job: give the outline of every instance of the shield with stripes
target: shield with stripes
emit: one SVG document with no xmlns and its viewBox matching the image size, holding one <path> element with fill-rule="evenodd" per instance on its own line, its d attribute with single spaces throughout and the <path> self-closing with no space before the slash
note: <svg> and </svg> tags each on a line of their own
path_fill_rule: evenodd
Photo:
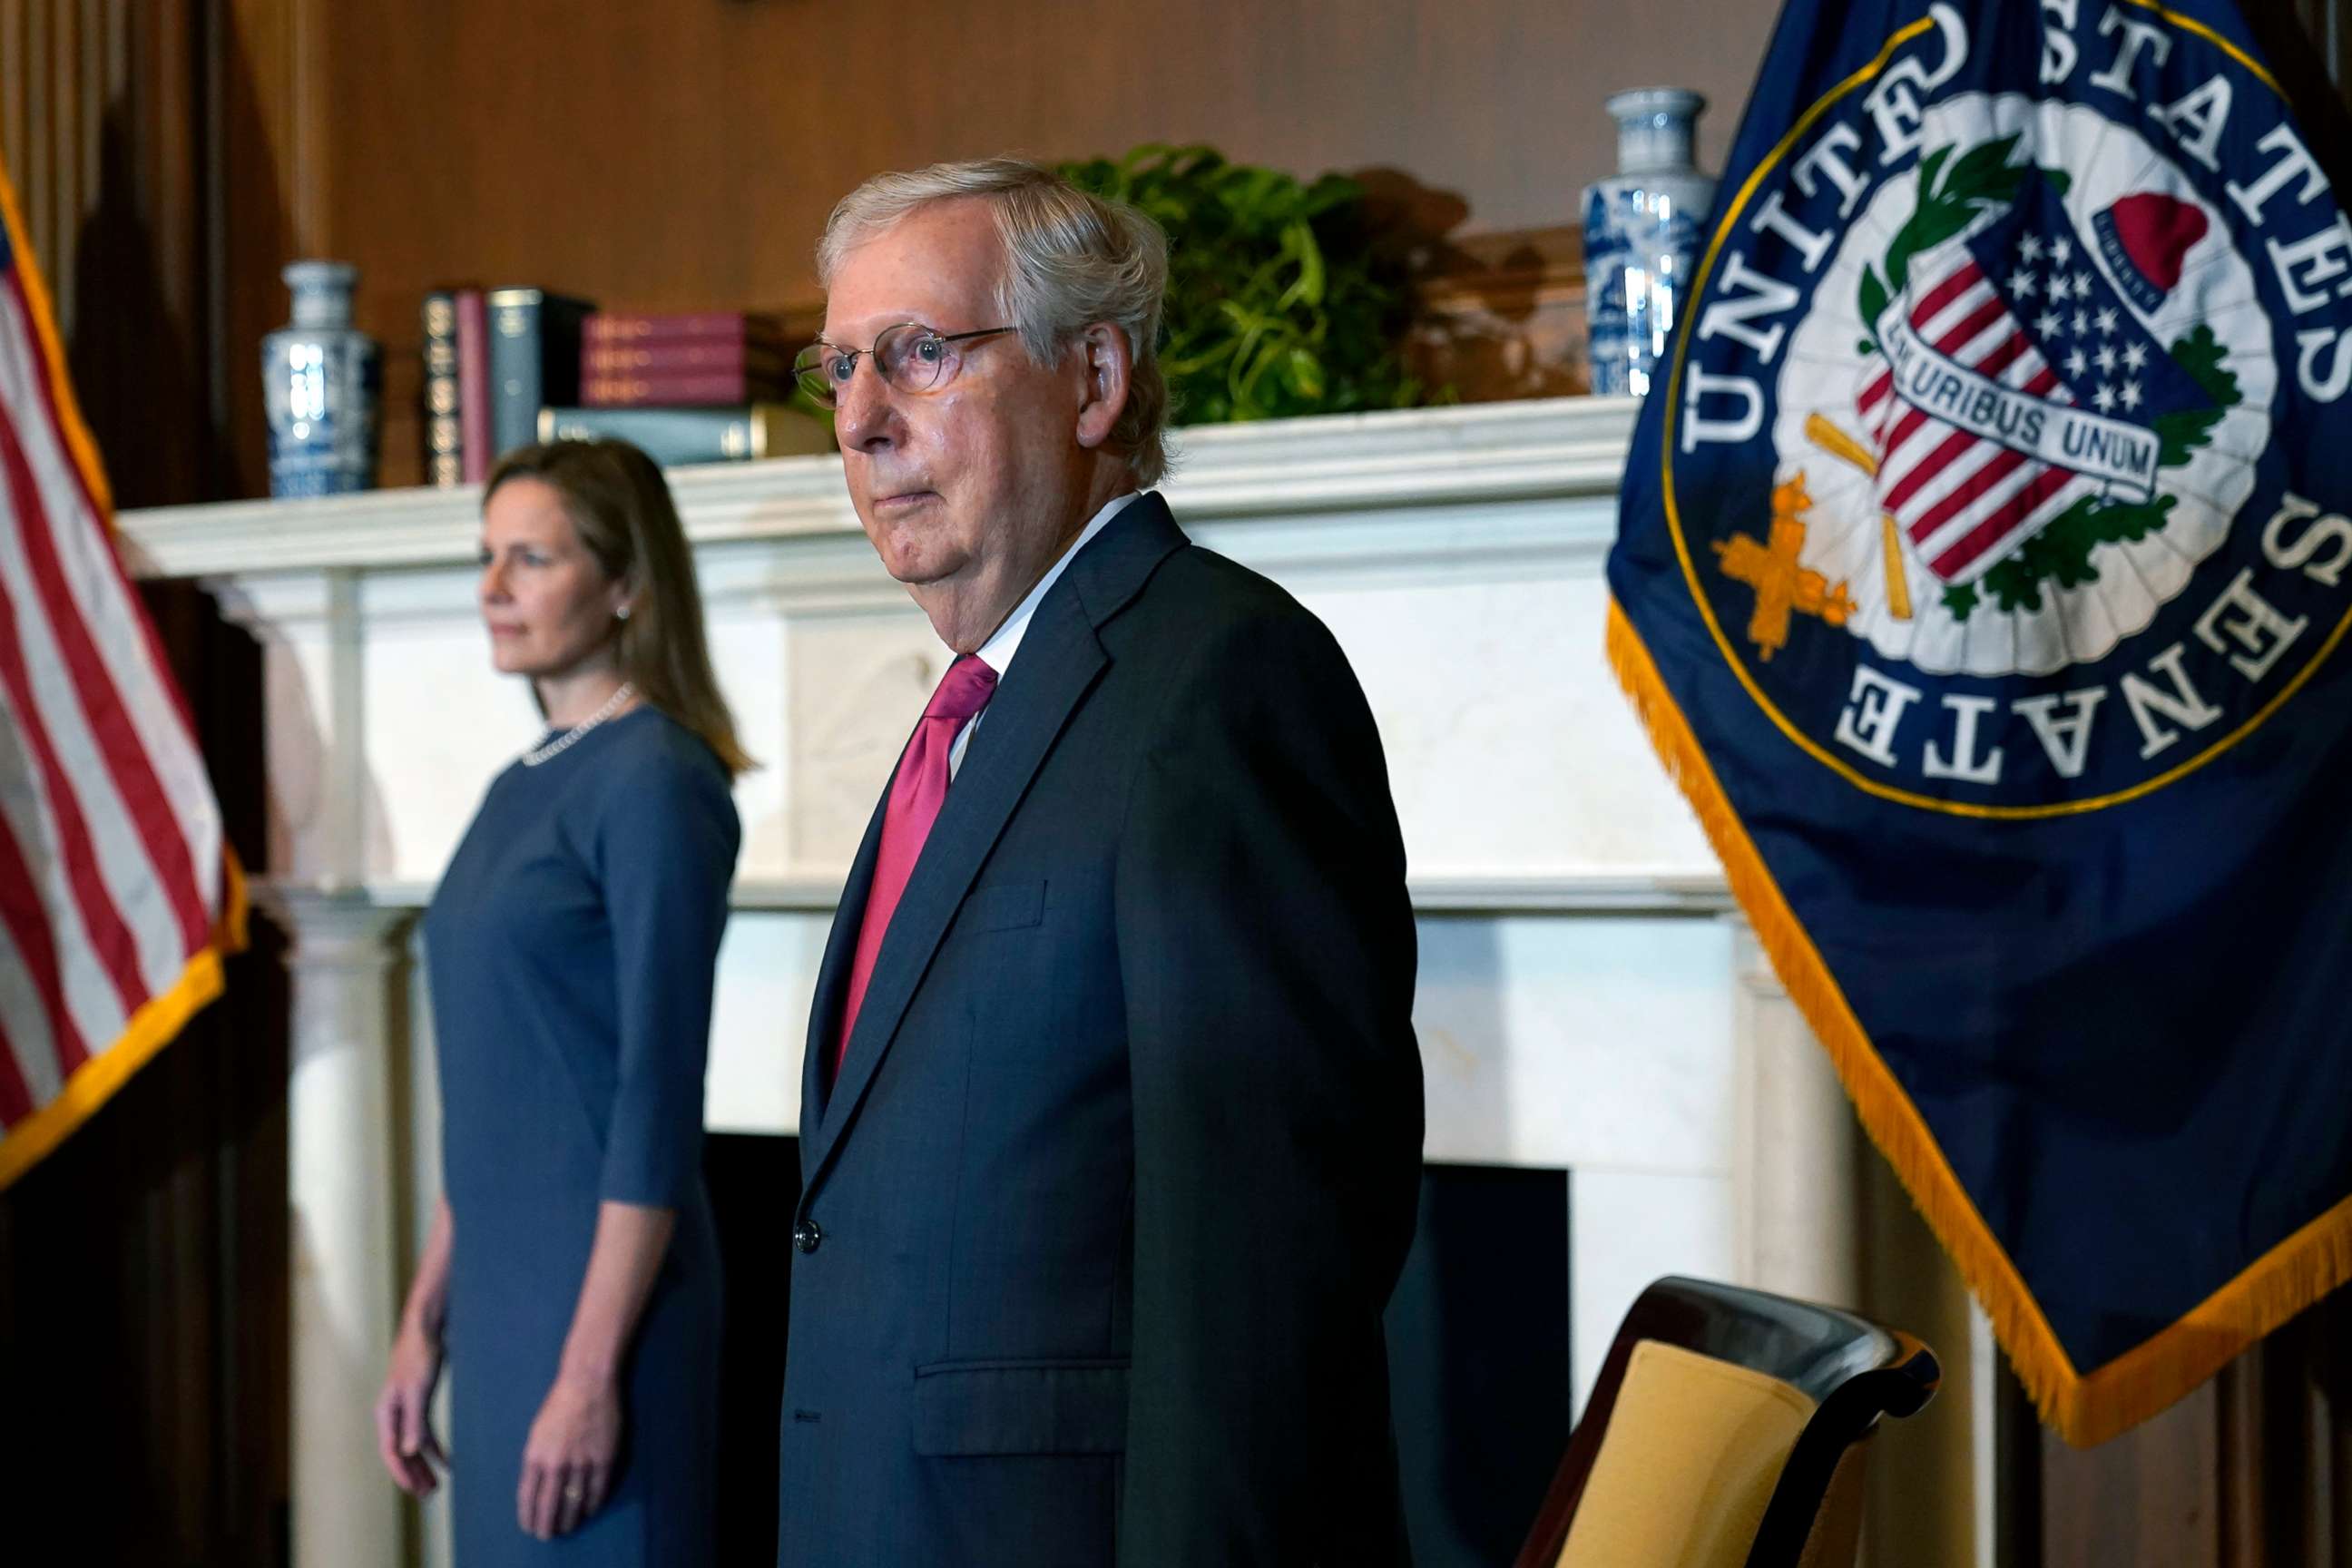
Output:
<svg viewBox="0 0 2352 1568">
<path fill-rule="evenodd" d="M 1722 268 L 1732 303 L 1753 313 L 1789 301 L 1785 343 L 1773 343 L 1769 422 L 1775 486 L 1801 477 L 1807 500 L 1797 565 L 1822 581 L 1824 605 L 1843 605 L 1832 628 L 1882 657 L 1933 676 L 2053 676 L 2104 658 L 2160 620 L 2208 560 L 2223 554 L 2255 485 L 2281 374 L 2257 266 L 2231 227 L 2236 205 L 2168 146 L 2089 106 L 1965 93 L 1927 110 L 1917 157 L 1798 236 L 1785 296 L 1752 285 L 1747 257 Z M 1822 204 L 1835 188 L 1816 176 L 1811 199 L 1793 175 L 1784 195 Z M 1733 605 L 1754 597 L 1736 583 Z"/>
<path fill-rule="evenodd" d="M 2058 191 L 2063 176 L 2036 169 L 2018 201 L 1910 263 L 1906 287 L 1872 325 L 1876 351 L 1864 360 L 1854 411 L 1875 449 L 1877 497 L 1906 547 L 1941 584 L 1971 584 L 2070 510 L 2112 496 L 2144 504 L 2153 498 L 2164 447 L 2158 426 L 2166 418 L 2210 406 L 2212 400 L 2155 339 L 2123 289 L 2143 292 L 2154 307 L 2179 279 L 2182 258 L 2205 236 L 2206 219 L 2196 205 L 2159 193 L 2136 193 L 2102 210 L 2093 226 L 2105 255 L 2074 228 Z"/>
</svg>

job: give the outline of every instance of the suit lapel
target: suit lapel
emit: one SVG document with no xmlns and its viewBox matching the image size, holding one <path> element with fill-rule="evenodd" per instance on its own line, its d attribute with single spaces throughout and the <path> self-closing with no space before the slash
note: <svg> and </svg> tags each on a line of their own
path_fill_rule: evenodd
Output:
<svg viewBox="0 0 2352 1568">
<path fill-rule="evenodd" d="M 1139 590 L 1160 561 L 1186 542 L 1159 496 L 1146 493 L 1084 550 L 1044 598 L 968 749 L 883 940 L 839 1077 L 813 1132 L 805 1127 L 803 1164 L 807 1185 L 818 1182 L 851 1121 L 949 925 L 1012 815 L 1069 718 L 1109 662 L 1095 632 Z M 877 808 L 836 918 L 821 975 L 810 1037 L 809 1075 L 815 1078 L 828 1021 L 837 1016 L 846 966 L 871 879 L 882 812 Z"/>
<path fill-rule="evenodd" d="M 834 1037 L 843 1009 L 846 984 L 865 908 L 870 894 L 889 791 L 887 782 L 853 862 L 829 934 L 816 983 L 804 1053 L 800 1134 L 804 1156 L 826 1110 Z"/>
<path fill-rule="evenodd" d="M 937 946 L 1014 807 L 1066 720 L 1107 661 L 1079 606 L 1066 595 L 1049 595 L 975 732 L 884 937 L 840 1073 L 805 1169 L 814 1183 L 875 1074 Z"/>
</svg>

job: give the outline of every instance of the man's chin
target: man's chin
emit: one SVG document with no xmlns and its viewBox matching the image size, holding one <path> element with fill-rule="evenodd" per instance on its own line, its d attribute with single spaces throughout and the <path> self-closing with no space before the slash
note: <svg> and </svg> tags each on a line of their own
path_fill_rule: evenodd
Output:
<svg viewBox="0 0 2352 1568">
<path fill-rule="evenodd" d="M 911 589 L 944 583 L 961 571 L 966 562 L 939 548 L 942 541 L 924 535 L 927 531 L 885 529 L 870 536 L 883 566 L 896 581 Z"/>
</svg>

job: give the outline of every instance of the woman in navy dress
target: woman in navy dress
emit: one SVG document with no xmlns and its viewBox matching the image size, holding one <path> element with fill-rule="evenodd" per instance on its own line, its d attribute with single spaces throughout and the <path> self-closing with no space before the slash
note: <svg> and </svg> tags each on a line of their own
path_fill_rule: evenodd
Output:
<svg viewBox="0 0 2352 1568">
<path fill-rule="evenodd" d="M 551 731 L 494 781 L 438 887 L 425 924 L 444 1115 L 444 1184 L 375 1413 L 383 1458 L 399 1485 L 423 1497 L 444 1463 L 452 1474 L 457 1568 L 662 1564 L 702 1568 L 710 1563 L 720 1303 L 719 1261 L 701 1169 L 703 1085 L 714 972 L 740 831 L 730 780 L 749 766 L 710 668 L 691 557 L 660 470 L 634 447 L 596 441 L 530 447 L 506 458 L 485 487 L 479 601 L 499 671 L 530 679 Z M 445 1354 L 452 1370 L 453 1457 L 444 1461 L 426 1414 Z"/>
</svg>

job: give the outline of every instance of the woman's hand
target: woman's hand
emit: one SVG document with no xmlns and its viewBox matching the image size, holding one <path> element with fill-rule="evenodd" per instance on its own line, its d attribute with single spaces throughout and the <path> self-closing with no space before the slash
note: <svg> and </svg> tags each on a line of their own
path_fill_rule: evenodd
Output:
<svg viewBox="0 0 2352 1568">
<path fill-rule="evenodd" d="M 517 1500 L 520 1526 L 528 1533 L 543 1540 L 568 1533 L 602 1507 L 610 1482 L 621 1436 L 622 1410 L 617 1386 L 611 1378 L 560 1375 L 546 1396 L 531 1427 L 524 1451 Z"/>
<path fill-rule="evenodd" d="M 447 1461 L 430 1427 L 430 1405 L 443 1361 L 438 1339 L 413 1322 L 404 1322 L 394 1342 L 387 1375 L 373 1411 L 381 1458 L 394 1482 L 415 1498 L 427 1497 L 439 1485 L 436 1467 L 446 1468 Z"/>
</svg>

